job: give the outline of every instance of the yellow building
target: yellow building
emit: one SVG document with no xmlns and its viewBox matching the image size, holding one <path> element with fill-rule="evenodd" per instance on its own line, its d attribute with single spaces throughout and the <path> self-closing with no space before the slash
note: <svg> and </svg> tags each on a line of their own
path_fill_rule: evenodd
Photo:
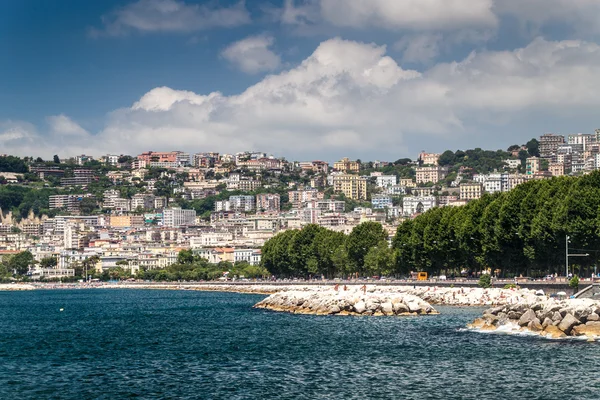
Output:
<svg viewBox="0 0 600 400">
<path fill-rule="evenodd" d="M 533 175 L 540 171 L 540 158 L 536 157 L 530 157 L 526 159 L 526 174 L 529 175 Z"/>
<path fill-rule="evenodd" d="M 348 198 L 354 200 L 367 200 L 367 178 L 356 175 L 343 174 L 333 176 L 333 188 L 335 193 L 343 193 Z"/>
<path fill-rule="evenodd" d="M 334 168 L 335 170 L 348 173 L 349 172 L 359 172 L 360 168 L 360 164 L 356 161 L 351 161 L 347 158 L 343 158 L 343 159 L 339 161 L 334 163 Z"/>
<path fill-rule="evenodd" d="M 483 192 L 482 183 L 461 183 L 460 186 L 460 200 L 472 200 L 481 198 Z"/>
<path fill-rule="evenodd" d="M 405 187 L 412 188 L 416 187 L 416 183 L 410 178 L 401 178 L 399 182 L 399 185 Z"/>
<path fill-rule="evenodd" d="M 144 216 L 140 215 L 120 215 L 116 216 L 114 215 L 110 217 L 110 226 L 116 228 L 123 228 L 139 226 L 144 226 Z"/>
</svg>

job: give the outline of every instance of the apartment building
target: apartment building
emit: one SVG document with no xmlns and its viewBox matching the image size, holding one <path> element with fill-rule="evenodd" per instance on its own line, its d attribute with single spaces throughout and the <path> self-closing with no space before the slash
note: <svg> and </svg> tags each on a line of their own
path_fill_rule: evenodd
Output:
<svg viewBox="0 0 600 400">
<path fill-rule="evenodd" d="M 189 154 L 180 151 L 162 152 L 157 152 L 149 151 L 141 154 L 137 156 L 137 160 L 147 163 L 147 165 L 151 165 L 152 162 L 159 163 L 173 163 L 176 165 L 190 165 L 190 158 Z"/>
<path fill-rule="evenodd" d="M 240 195 L 238 196 L 230 196 L 229 199 L 230 205 L 230 209 L 234 211 L 251 211 L 255 209 L 255 200 L 254 196 L 248 195 Z"/>
<path fill-rule="evenodd" d="M 347 158 L 343 158 L 343 159 L 334 163 L 334 170 L 346 173 L 355 172 L 359 172 L 360 170 L 360 163 L 357 161 L 352 161 Z"/>
<path fill-rule="evenodd" d="M 412 180 L 414 179 L 408 178 L 401 178 L 399 181 L 399 185 L 408 188 L 416 187 L 416 182 Z"/>
<path fill-rule="evenodd" d="M 256 197 L 256 209 L 260 211 L 280 211 L 280 194 L 258 194 Z"/>
<path fill-rule="evenodd" d="M 196 211 L 194 210 L 184 209 L 174 207 L 170 208 L 163 209 L 163 226 L 168 227 L 177 227 L 187 225 L 194 225 L 196 218 Z"/>
<path fill-rule="evenodd" d="M 474 182 L 472 183 L 461 183 L 459 187 L 460 192 L 459 193 L 460 199 L 467 200 L 472 200 L 481 198 L 483 192 L 483 188 L 481 183 Z"/>
<path fill-rule="evenodd" d="M 548 133 L 540 136 L 539 145 L 539 150 L 541 158 L 549 158 L 556 153 L 559 146 L 560 145 L 565 143 L 565 138 L 563 135 L 551 134 L 553 133 Z"/>
<path fill-rule="evenodd" d="M 92 194 L 87 193 L 87 194 L 58 195 L 53 195 L 49 196 L 49 209 L 65 208 L 68 212 L 78 212 L 81 201 L 85 198 L 93 198 Z"/>
<path fill-rule="evenodd" d="M 335 193 L 343 193 L 348 198 L 354 200 L 367 200 L 367 178 L 356 175 L 345 174 L 333 175 L 333 188 Z"/>
<path fill-rule="evenodd" d="M 553 175 L 551 176 L 564 176 L 565 174 L 565 164 L 563 163 L 549 163 L 548 171 Z"/>
<path fill-rule="evenodd" d="M 441 154 L 435 153 L 427 153 L 423 151 L 419 154 L 419 155 L 418 159 L 421 160 L 423 165 L 426 166 L 438 166 L 438 161 Z"/>
<path fill-rule="evenodd" d="M 530 157 L 526 159 L 526 174 L 529 175 L 534 175 L 538 172 L 540 171 L 540 158 L 536 157 Z"/>
<path fill-rule="evenodd" d="M 382 194 L 372 195 L 371 202 L 374 210 L 375 209 L 383 209 L 388 208 L 393 206 L 392 196 Z"/>
<path fill-rule="evenodd" d="M 140 227 L 144 226 L 145 220 L 144 216 L 140 215 L 110 215 L 110 226 L 113 228 L 123 228 L 136 227 Z"/>
<path fill-rule="evenodd" d="M 393 186 L 397 184 L 397 177 L 394 175 L 384 175 L 380 172 L 373 172 L 372 174 L 371 172 L 371 177 L 375 177 L 377 186 L 383 188 L 387 188 Z"/>
<path fill-rule="evenodd" d="M 448 171 L 447 167 L 431 166 L 426 166 L 422 167 L 416 167 L 416 183 L 419 184 L 427 183 L 429 182 L 436 183 L 446 178 Z"/>
</svg>

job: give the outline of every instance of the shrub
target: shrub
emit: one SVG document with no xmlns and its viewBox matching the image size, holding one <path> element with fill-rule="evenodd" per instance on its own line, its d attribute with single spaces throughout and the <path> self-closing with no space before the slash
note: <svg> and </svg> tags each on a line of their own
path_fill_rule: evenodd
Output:
<svg viewBox="0 0 600 400">
<path fill-rule="evenodd" d="M 579 284 L 579 279 L 577 276 L 573 276 L 573 278 L 571 278 L 569 282 L 569 286 L 575 291 L 577 291 Z"/>
<path fill-rule="evenodd" d="M 506 289 L 510 289 L 517 288 L 517 285 L 515 284 L 507 284 L 502 288 Z"/>
<path fill-rule="evenodd" d="M 485 288 L 489 288 L 492 286 L 491 283 L 491 276 L 488 274 L 482 274 L 480 278 L 478 284 L 480 287 Z"/>
</svg>

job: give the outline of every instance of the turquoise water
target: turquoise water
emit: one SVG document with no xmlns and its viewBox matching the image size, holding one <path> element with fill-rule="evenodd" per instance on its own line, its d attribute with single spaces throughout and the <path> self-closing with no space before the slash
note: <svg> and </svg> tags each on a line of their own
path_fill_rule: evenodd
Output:
<svg viewBox="0 0 600 400">
<path fill-rule="evenodd" d="M 252 305 L 264 297 L 258 295 L 181 291 L 123 290 L 60 290 L 24 292 L 0 292 L 0 399 L 119 399 L 124 398 L 275 399 L 600 399 L 600 346 L 578 341 L 550 341 L 537 338 L 482 334 L 460 330 L 464 325 L 481 313 L 481 309 L 439 308 L 443 315 L 412 318 L 382 317 L 330 317 L 295 315 L 252 309 Z"/>
</svg>

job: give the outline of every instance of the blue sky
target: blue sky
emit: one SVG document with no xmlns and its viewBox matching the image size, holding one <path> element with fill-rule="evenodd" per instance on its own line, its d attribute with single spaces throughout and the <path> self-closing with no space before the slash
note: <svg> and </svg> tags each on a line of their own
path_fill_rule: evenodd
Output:
<svg viewBox="0 0 600 400">
<path fill-rule="evenodd" d="M 433 151 L 477 147 L 500 149 L 546 132 L 591 132 L 600 125 L 596 118 L 600 85 L 600 2 L 593 0 L 284 0 L 260 1 L 127 0 L 85 1 L 4 0 L 0 7 L 0 152 L 24 155 L 136 153 L 149 150 L 221 151 L 261 150 L 292 159 L 336 159 L 343 156 L 389 160 L 414 156 L 422 149 Z"/>
</svg>

